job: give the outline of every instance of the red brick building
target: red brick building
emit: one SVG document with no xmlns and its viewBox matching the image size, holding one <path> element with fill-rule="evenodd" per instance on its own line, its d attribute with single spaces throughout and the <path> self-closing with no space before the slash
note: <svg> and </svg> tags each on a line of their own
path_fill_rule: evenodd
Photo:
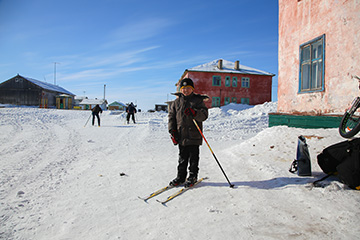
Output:
<svg viewBox="0 0 360 240">
<path fill-rule="evenodd" d="M 271 101 L 272 81 L 274 74 L 242 65 L 240 65 L 239 61 L 233 62 L 227 61 L 222 59 L 218 59 L 211 62 L 188 69 L 185 70 L 179 82 L 184 78 L 191 78 L 194 82 L 195 88 L 195 92 L 201 94 L 207 94 L 211 100 L 206 102 L 207 107 L 217 107 L 226 105 L 230 103 L 238 103 L 254 105 Z"/>
</svg>

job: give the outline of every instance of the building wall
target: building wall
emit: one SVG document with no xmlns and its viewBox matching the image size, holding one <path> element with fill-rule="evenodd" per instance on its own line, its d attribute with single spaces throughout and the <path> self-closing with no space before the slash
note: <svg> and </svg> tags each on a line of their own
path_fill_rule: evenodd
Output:
<svg viewBox="0 0 360 240">
<path fill-rule="evenodd" d="M 20 105 L 24 105 L 35 106 L 39 105 L 42 93 L 42 89 L 39 87 L 22 78 L 12 78 L 5 82 L 0 85 L 0 103 L 9 104 Z"/>
<path fill-rule="evenodd" d="M 109 106 L 108 104 L 108 109 L 111 110 L 121 110 L 123 111 L 127 108 L 125 106 L 118 104 L 110 104 Z"/>
<path fill-rule="evenodd" d="M 72 109 L 73 107 L 73 98 L 70 96 L 56 96 L 56 108 L 59 109 Z"/>
<path fill-rule="evenodd" d="M 297 0 L 292 1 L 284 0 L 279 0 L 279 52 L 278 91 L 278 112 L 287 113 L 293 113 L 297 112 L 314 114 L 335 113 L 343 112 L 347 108 L 354 97 L 359 95 L 358 81 L 350 77 L 353 75 L 360 75 L 360 0 Z M 324 90 L 319 92 L 299 93 L 299 53 L 301 45 L 322 35 L 325 34 L 325 53 Z"/>
<path fill-rule="evenodd" d="M 168 112 L 168 105 L 158 104 L 156 104 L 155 107 L 155 111 L 164 111 Z"/>
<path fill-rule="evenodd" d="M 85 104 L 83 103 L 79 104 L 82 108 L 84 110 L 91 110 L 97 105 L 101 106 L 100 107 L 103 111 L 107 110 L 107 103 L 105 102 L 101 104 L 95 103 L 85 103 Z"/>
<path fill-rule="evenodd" d="M 225 97 L 229 97 L 231 103 L 232 98 L 236 98 L 236 103 L 241 103 L 241 98 L 248 98 L 250 105 L 262 104 L 262 103 L 271 101 L 272 81 L 272 76 L 261 75 L 241 74 L 230 73 L 210 72 L 194 72 L 189 71 L 184 77 L 190 77 L 194 82 L 195 88 L 195 92 L 201 94 L 205 94 L 210 97 L 209 101 L 204 102 L 209 109 L 212 105 L 212 97 L 220 97 L 220 103 L 222 107 L 225 102 Z M 250 78 L 250 88 L 245 88 L 241 86 L 241 81 L 242 77 Z M 213 86 L 212 82 L 214 75 L 221 76 L 221 86 Z M 225 86 L 225 79 L 227 76 L 230 77 L 230 86 Z M 233 77 L 237 77 L 237 86 L 233 88 L 232 81 Z"/>
<path fill-rule="evenodd" d="M 56 106 L 56 97 L 59 93 L 54 92 L 45 90 L 43 88 L 42 93 L 42 95 L 40 100 L 40 107 L 46 108 L 48 107 L 52 107 Z"/>
<path fill-rule="evenodd" d="M 34 106 L 38 106 L 42 108 L 53 107 L 56 105 L 56 97 L 61 93 L 41 88 L 35 84 L 20 76 L 16 76 L 0 84 L 0 103 L 6 104 L 21 105 Z M 73 95 L 71 98 L 73 99 Z"/>
</svg>

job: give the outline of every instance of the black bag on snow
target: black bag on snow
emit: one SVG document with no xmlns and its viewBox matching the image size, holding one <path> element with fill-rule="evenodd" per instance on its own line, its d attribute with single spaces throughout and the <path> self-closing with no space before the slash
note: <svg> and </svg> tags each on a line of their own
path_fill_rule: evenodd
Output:
<svg viewBox="0 0 360 240">
<path fill-rule="evenodd" d="M 327 174 L 333 174 L 337 173 L 337 171 L 336 167 L 341 163 L 345 160 L 344 159 L 350 156 L 350 150 L 352 145 L 349 141 L 345 141 L 330 146 L 324 149 L 317 157 L 318 163 L 323 172 Z"/>
<path fill-rule="evenodd" d="M 337 175 L 342 182 L 347 185 L 351 188 L 360 190 L 360 138 L 358 138 L 348 141 L 344 141 L 330 146 L 324 149 L 322 153 L 317 156 L 319 166 L 323 171 L 324 173 L 332 175 L 332 174 Z"/>
<path fill-rule="evenodd" d="M 312 175 L 311 170 L 311 163 L 310 156 L 308 148 L 308 145 L 306 144 L 306 140 L 304 136 L 299 136 L 298 138 L 298 142 L 296 158 L 293 162 L 289 170 L 292 174 L 293 173 L 297 172 L 298 176 L 310 176 Z"/>
</svg>

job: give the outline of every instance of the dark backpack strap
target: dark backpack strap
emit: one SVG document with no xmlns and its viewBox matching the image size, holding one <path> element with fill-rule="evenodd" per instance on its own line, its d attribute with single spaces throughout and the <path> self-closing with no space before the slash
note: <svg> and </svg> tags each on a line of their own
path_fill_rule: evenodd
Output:
<svg viewBox="0 0 360 240">
<path fill-rule="evenodd" d="M 333 175 L 334 174 L 327 174 L 327 175 L 320 179 L 313 182 L 312 185 L 315 187 L 319 187 L 318 182 L 319 184 L 322 180 L 323 181 L 329 177 Z"/>
<path fill-rule="evenodd" d="M 294 173 L 298 170 L 298 161 L 295 159 L 292 163 L 290 167 L 289 172 Z"/>
</svg>

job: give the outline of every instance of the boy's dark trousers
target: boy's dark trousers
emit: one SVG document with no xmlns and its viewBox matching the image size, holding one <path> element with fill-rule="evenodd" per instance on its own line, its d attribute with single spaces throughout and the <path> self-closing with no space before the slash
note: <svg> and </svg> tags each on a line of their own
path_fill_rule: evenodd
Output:
<svg viewBox="0 0 360 240">
<path fill-rule="evenodd" d="M 129 123 L 130 118 L 131 116 L 133 121 L 135 124 L 135 117 L 134 113 L 128 113 L 126 118 L 128 123 Z"/>
<path fill-rule="evenodd" d="M 94 125 L 95 121 L 95 115 L 97 118 L 98 122 L 98 126 L 100 126 L 100 120 L 99 113 L 94 113 L 93 111 L 92 116 L 93 114 L 92 125 Z"/>
<path fill-rule="evenodd" d="M 178 171 L 178 177 L 183 180 L 185 181 L 187 174 L 187 167 L 189 162 L 190 162 L 189 166 L 190 176 L 194 176 L 197 178 L 198 173 L 199 169 L 198 167 L 199 163 L 199 145 L 195 145 L 183 146 L 179 144 L 179 150 Z"/>
</svg>

